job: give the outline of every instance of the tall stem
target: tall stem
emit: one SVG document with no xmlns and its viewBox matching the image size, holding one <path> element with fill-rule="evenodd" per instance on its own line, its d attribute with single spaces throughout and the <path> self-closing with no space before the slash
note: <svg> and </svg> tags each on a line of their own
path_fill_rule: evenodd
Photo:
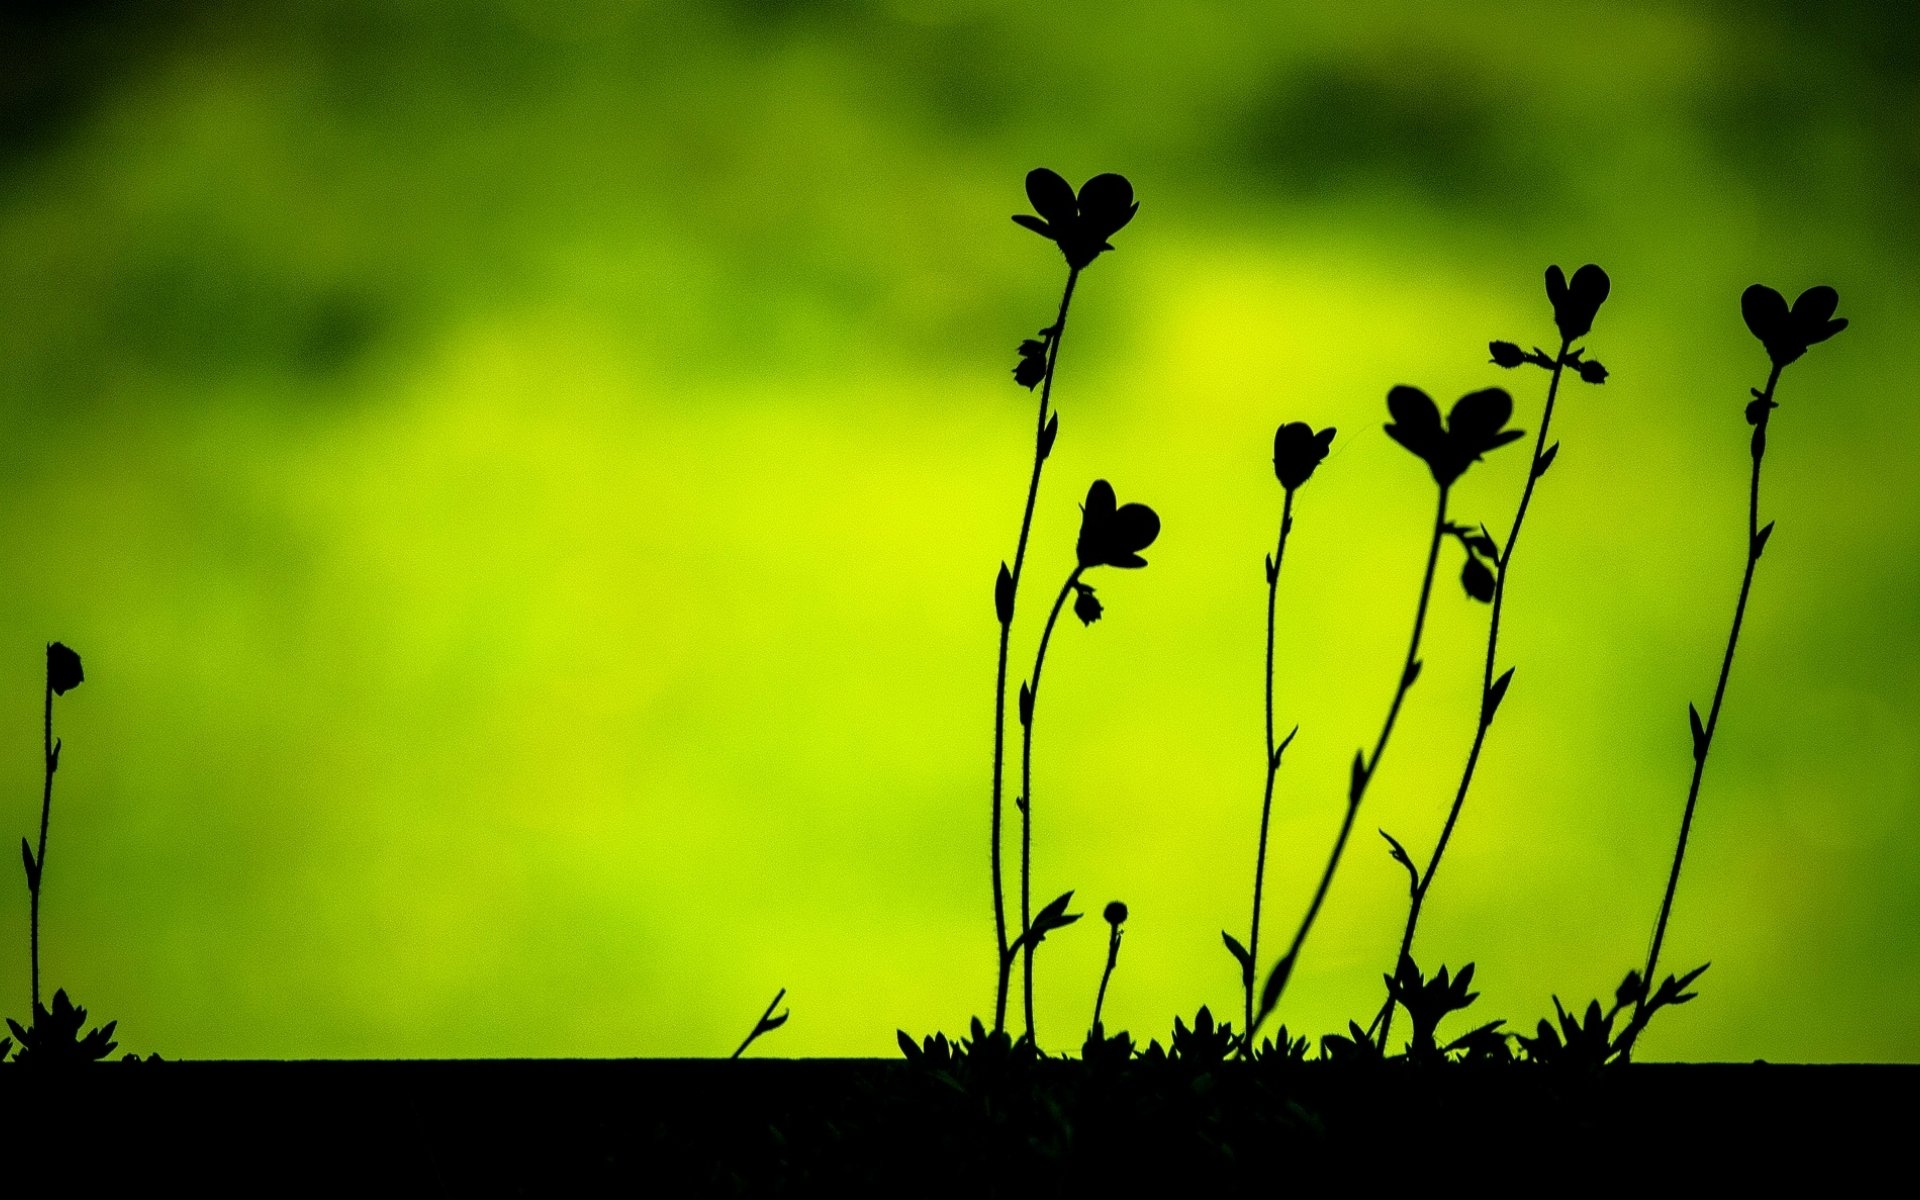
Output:
<svg viewBox="0 0 1920 1200">
<path fill-rule="evenodd" d="M 1546 446 L 1559 385 L 1572 339 L 1563 338 L 1556 356 L 1534 450 L 1510 532 L 1496 560 L 1495 581 L 1480 697 L 1480 717 L 1457 791 L 1428 865 L 1413 888 L 1409 912 L 1393 970 L 1411 955 L 1416 930 L 1431 883 L 1453 833 L 1473 780 L 1477 763 L 1494 716 L 1488 701 L 1494 682 L 1501 617 L 1503 613 L 1505 581 L 1540 472 L 1539 465 Z M 1381 1019 L 1379 1045 L 1385 1049 L 1396 1004 L 1390 994 Z"/>
<path fill-rule="evenodd" d="M 1295 491 L 1289 487 L 1285 492 L 1278 543 L 1269 573 L 1266 622 L 1264 690 L 1265 698 L 1265 780 L 1258 843 L 1247 963 L 1243 973 L 1245 1050 L 1252 1049 L 1254 966 L 1258 962 L 1260 925 L 1263 908 L 1264 875 L 1269 834 L 1271 806 L 1279 764 L 1277 751 L 1274 712 L 1275 616 L 1277 586 L 1292 521 L 1291 514 Z"/>
<path fill-rule="evenodd" d="M 1695 755 L 1695 762 L 1677 844 L 1642 980 L 1641 998 L 1636 1007 L 1636 1016 L 1644 1012 L 1646 998 L 1654 994 L 1654 977 L 1683 863 L 1708 754 L 1715 733 L 1761 548 L 1759 540 L 1758 504 L 1761 469 L 1773 396 L 1783 366 L 1775 363 L 1757 405 L 1758 416 L 1752 441 L 1746 562 L 1733 620 L 1711 707 Z M 1636 1019 L 1636 1029 L 1645 1023 Z"/>
<path fill-rule="evenodd" d="M 1442 486 L 1408 652 L 1382 729 L 1370 760 L 1356 754 L 1347 810 L 1330 857 L 1306 913 L 1288 951 L 1273 970 L 1281 976 L 1272 1006 L 1263 1003 L 1262 1009 L 1276 1007 L 1301 950 L 1323 904 L 1357 816 L 1362 799 L 1377 770 L 1406 695 L 1418 674 L 1418 652 L 1429 604 L 1438 552 L 1447 523 L 1448 487 Z M 1247 1035 L 1250 1043 L 1254 1032 L 1250 1028 Z"/>
<path fill-rule="evenodd" d="M 1033 1002 L 1033 972 L 1034 942 L 1030 936 L 1031 924 L 1030 892 L 1031 880 L 1030 860 L 1032 817 L 1031 766 L 1034 720 L 1037 715 L 1037 701 L 1044 661 L 1051 635 L 1065 601 L 1086 568 L 1077 565 L 1067 578 L 1053 604 L 1038 645 L 1033 673 L 1028 684 L 1029 704 L 1023 727 L 1021 782 L 1021 904 L 1023 947 L 1023 989 L 1025 1036 L 1030 1044 L 1035 1044 Z"/>
<path fill-rule="evenodd" d="M 996 965 L 997 977 L 994 1031 L 1003 1030 L 1009 989 L 1011 959 L 1008 950 L 1002 863 L 1004 724 L 1008 658 L 1012 616 L 1011 606 L 1000 627 L 995 700 L 990 856 L 997 948 Z M 1013 594 L 1018 594 L 1045 454 L 1044 438 L 1050 411 L 1050 395 L 1061 341 L 1079 270 L 1070 268 L 1049 345 L 1047 365 L 1043 379 L 1036 423 L 1033 464 L 1011 576 Z"/>
<path fill-rule="evenodd" d="M 30 879 L 30 945 L 33 1012 L 37 1014 L 40 1008 L 40 996 L 39 911 L 47 849 L 51 799 L 56 763 L 52 735 L 53 688 L 50 678 L 44 693 L 43 726 L 44 786 L 38 845 L 33 874 Z"/>
</svg>

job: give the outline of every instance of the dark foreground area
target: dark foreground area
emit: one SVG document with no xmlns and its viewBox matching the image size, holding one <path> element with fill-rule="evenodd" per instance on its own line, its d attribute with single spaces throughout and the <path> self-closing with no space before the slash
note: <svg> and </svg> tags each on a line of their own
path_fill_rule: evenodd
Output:
<svg viewBox="0 0 1920 1200">
<path fill-rule="evenodd" d="M 119 1177 L 263 1194 L 319 1186 L 427 1193 L 817 1192 L 822 1187 L 883 1190 L 899 1195 L 1137 1192 L 1148 1183 L 1261 1194 L 1345 1184 L 1369 1191 L 1386 1179 L 1419 1181 L 1418 1192 L 1584 1190 L 1614 1181 L 1665 1191 L 1684 1179 L 1771 1179 L 1813 1170 L 1823 1183 L 1868 1170 L 1906 1172 L 1920 1109 L 1920 1066 L 1641 1065 L 1577 1074 L 1530 1066 L 1413 1068 L 1400 1064 L 1227 1065 L 1198 1073 L 1138 1062 L 1114 1068 L 1048 1061 L 993 1079 L 962 1079 L 896 1060 L 738 1061 L 578 1061 L 105 1063 L 71 1071 L 0 1069 L 0 1108 L 16 1164 L 30 1162 L 71 1184 Z"/>
</svg>

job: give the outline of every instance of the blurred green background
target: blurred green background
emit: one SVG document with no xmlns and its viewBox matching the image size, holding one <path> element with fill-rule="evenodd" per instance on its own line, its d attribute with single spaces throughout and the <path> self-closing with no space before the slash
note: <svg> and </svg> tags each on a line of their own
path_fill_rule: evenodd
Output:
<svg viewBox="0 0 1920 1200">
<path fill-rule="evenodd" d="M 1531 430 L 1546 376 L 1488 366 L 1488 339 L 1553 344 L 1541 270 L 1597 260 L 1615 281 L 1588 345 L 1614 379 L 1571 389 L 1511 585 L 1502 660 L 1519 668 L 1420 936 L 1424 964 L 1477 962 L 1481 1017 L 1530 1026 L 1552 1003 L 1606 992 L 1644 956 L 1688 780 L 1687 701 L 1709 701 L 1743 555 L 1747 393 L 1767 364 L 1738 316 L 1744 286 L 1833 284 L 1854 327 L 1785 374 L 1762 507 L 1774 519 L 1664 959 L 1674 970 L 1712 959 L 1699 1001 L 1655 1023 L 1647 1058 L 1920 1059 L 1919 497 L 1914 480 L 1919 154 L 1913 5 L 1695 4 L 538 3 L 313 1 L 269 9 L 236 3 L 12 5 L 0 33 L 0 728 L 0 797 L 20 834 L 38 819 L 41 645 L 59 637 L 83 653 L 90 679 L 57 705 L 63 738 L 44 911 L 47 979 L 120 1025 L 125 1048 L 177 1056 L 724 1055 L 781 985 L 795 1016 L 756 1053 L 888 1055 L 896 1028 L 954 1031 L 993 1003 L 986 846 L 996 570 L 1016 536 L 1034 401 L 1009 380 L 1016 343 L 1050 320 L 1065 270 L 1053 247 L 1012 224 L 1029 167 L 1128 173 L 1144 206 L 1081 284 L 1055 390 L 1063 431 L 1044 480 L 1013 663 L 1029 662 L 1041 605 L 1070 565 L 1078 502 L 1096 476 L 1163 515 L 1149 569 L 1096 577 L 1108 618 L 1055 635 L 1036 757 L 1036 892 L 1075 889 L 1090 920 L 1051 939 L 1038 961 L 1042 1044 L 1079 1045 L 1105 948 L 1098 906 L 1119 897 L 1133 908 L 1108 1023 L 1163 1037 L 1175 1013 L 1239 1011 L 1222 927 L 1244 937 L 1260 791 L 1262 570 L 1279 515 L 1270 436 L 1283 419 L 1339 426 L 1334 454 L 1302 494 L 1280 599 L 1279 720 L 1302 725 L 1275 802 L 1266 947 L 1290 933 L 1337 825 L 1352 751 L 1373 738 L 1403 652 L 1431 509 L 1426 470 L 1380 432 L 1387 387 L 1510 387 Z M 1471 733 L 1486 609 L 1462 596 L 1448 549 L 1419 681 L 1281 1018 L 1316 1034 L 1376 1008 L 1403 914 L 1405 880 L 1373 829 L 1430 849 Z M 1526 465 L 1512 448 L 1466 477 L 1455 512 L 1503 531 Z M 0 1009 L 27 1010 L 25 886 L 0 888 Z"/>
</svg>

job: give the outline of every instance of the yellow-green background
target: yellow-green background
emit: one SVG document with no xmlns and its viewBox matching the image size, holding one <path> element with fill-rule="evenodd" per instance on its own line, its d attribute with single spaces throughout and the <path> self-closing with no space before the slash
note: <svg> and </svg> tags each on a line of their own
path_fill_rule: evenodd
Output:
<svg viewBox="0 0 1920 1200">
<path fill-rule="evenodd" d="M 1041 604 L 1070 564 L 1078 501 L 1096 476 L 1164 517 L 1148 570 L 1097 576 L 1108 619 L 1056 635 L 1036 752 L 1037 892 L 1076 889 L 1090 920 L 1049 940 L 1039 964 L 1042 1043 L 1077 1046 L 1105 948 L 1099 904 L 1133 907 L 1108 1021 L 1162 1037 L 1175 1013 L 1239 1008 L 1221 928 L 1245 934 L 1260 781 L 1261 560 L 1278 522 L 1270 435 L 1283 419 L 1339 426 L 1333 455 L 1302 494 L 1280 602 L 1280 719 L 1302 725 L 1275 803 L 1267 947 L 1290 932 L 1339 819 L 1348 760 L 1376 730 L 1407 635 L 1433 486 L 1380 430 L 1387 387 L 1512 387 L 1531 430 L 1546 376 L 1487 365 L 1488 338 L 1552 344 L 1541 269 L 1598 260 L 1615 281 L 1589 345 L 1615 378 L 1570 389 L 1513 581 L 1503 661 L 1519 667 L 1419 945 L 1423 962 L 1479 963 L 1480 1015 L 1521 1021 L 1610 988 L 1644 954 L 1688 779 L 1687 700 L 1709 700 L 1743 554 L 1746 392 L 1766 371 L 1736 303 L 1746 284 L 1835 285 L 1854 327 L 1784 376 L 1762 513 L 1774 519 L 1668 945 L 1672 968 L 1713 960 L 1699 1002 L 1661 1018 L 1643 1048 L 1652 1058 L 1920 1058 L 1916 416 L 1916 37 L 1911 5 L 1742 4 L 414 3 L 316 0 L 296 6 L 90 4 L 8 25 L 0 54 L 0 740 L 0 797 L 20 834 L 37 819 L 41 645 L 59 637 L 84 654 L 89 682 L 67 697 L 45 900 L 46 971 L 142 1050 L 180 1057 L 725 1054 L 780 985 L 795 1015 L 766 1053 L 889 1054 L 895 1028 L 955 1030 L 992 1004 L 986 841 L 995 569 L 1016 535 L 1034 400 L 1009 380 L 1015 344 L 1050 319 L 1065 269 L 1054 248 L 1011 224 L 1028 168 L 1129 174 L 1143 209 L 1083 281 L 1059 368 L 1060 439 L 1041 494 L 1014 662 L 1029 660 Z M 1461 595 L 1448 548 L 1420 680 L 1281 1016 L 1315 1034 L 1373 1010 L 1403 912 L 1404 878 L 1372 831 L 1383 824 L 1425 856 L 1469 738 L 1486 609 Z M 1466 477 L 1456 511 L 1503 531 L 1526 459 L 1511 448 Z M 26 891 L 13 876 L 0 910 L 0 1009 L 26 1009 Z"/>
</svg>

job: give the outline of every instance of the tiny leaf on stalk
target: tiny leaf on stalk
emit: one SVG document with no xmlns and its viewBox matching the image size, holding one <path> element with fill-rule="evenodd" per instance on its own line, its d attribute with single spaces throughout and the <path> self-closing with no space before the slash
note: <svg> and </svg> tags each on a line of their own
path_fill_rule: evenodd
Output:
<svg viewBox="0 0 1920 1200">
<path fill-rule="evenodd" d="M 1483 725 L 1490 725 L 1508 689 L 1514 669 L 1509 667 L 1488 689 L 1484 703 L 1482 721 Z"/>
<path fill-rule="evenodd" d="M 1250 983 L 1253 977 L 1254 966 L 1250 953 L 1239 941 L 1226 931 L 1222 931 L 1223 942 L 1240 967 L 1243 984 Z"/>
</svg>

